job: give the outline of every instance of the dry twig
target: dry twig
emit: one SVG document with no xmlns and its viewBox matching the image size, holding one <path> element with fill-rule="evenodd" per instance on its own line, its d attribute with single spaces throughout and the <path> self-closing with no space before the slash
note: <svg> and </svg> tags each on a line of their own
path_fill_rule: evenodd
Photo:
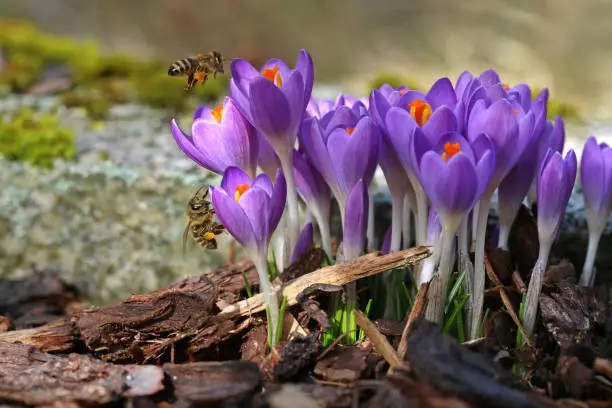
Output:
<svg viewBox="0 0 612 408">
<path fill-rule="evenodd" d="M 518 316 L 515 311 L 513 306 L 504 288 L 503 283 L 499 279 L 494 270 L 487 256 L 485 256 L 485 266 L 486 272 L 489 278 L 499 288 L 500 297 L 506 309 L 516 325 L 518 329 L 521 333 L 525 342 L 528 346 L 532 347 L 532 343 L 531 340 L 525 331 L 523 326 Z"/>
<path fill-rule="evenodd" d="M 377 251 L 344 263 L 321 268 L 311 273 L 302 276 L 286 284 L 278 295 L 287 297 L 287 307 L 297 304 L 297 296 L 305 289 L 316 284 L 325 284 L 341 286 L 351 282 L 389 270 L 406 266 L 410 264 L 414 264 L 430 256 L 431 252 L 428 247 L 422 246 L 384 255 Z M 260 293 L 254 296 L 226 307 L 218 314 L 233 316 L 245 316 L 265 310 L 264 295 Z"/>
<path fill-rule="evenodd" d="M 359 310 L 355 310 L 355 323 L 359 326 L 374 345 L 376 349 L 383 357 L 385 359 L 392 369 L 402 366 L 402 361 L 398 356 L 393 348 L 384 335 L 379 332 L 376 327 L 367 317 L 364 313 Z"/>
<path fill-rule="evenodd" d="M 398 352 L 399 358 L 403 361 L 406 355 L 408 337 L 412 323 L 415 319 L 424 315 L 428 304 L 428 291 L 430 284 L 430 282 L 420 284 L 414 304 L 401 336 L 400 342 L 398 346 Z"/>
</svg>

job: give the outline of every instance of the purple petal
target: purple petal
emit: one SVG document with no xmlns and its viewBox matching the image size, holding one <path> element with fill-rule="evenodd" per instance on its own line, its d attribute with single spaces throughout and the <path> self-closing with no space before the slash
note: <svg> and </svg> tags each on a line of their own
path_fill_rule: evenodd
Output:
<svg viewBox="0 0 612 408">
<path fill-rule="evenodd" d="M 206 106 L 199 106 L 195 111 L 193 117 L 193 121 L 197 120 L 198 119 L 203 119 L 212 120 L 213 118 L 212 114 L 212 110 L 210 107 Z"/>
<path fill-rule="evenodd" d="M 565 137 L 565 129 L 563 120 L 560 116 L 556 116 L 555 123 L 553 129 L 548 138 L 549 147 L 554 151 L 562 152 L 564 147 Z"/>
<path fill-rule="evenodd" d="M 518 99 L 524 111 L 528 111 L 531 110 L 532 98 L 531 88 L 526 84 L 520 84 L 513 87 L 510 91 L 515 93 L 518 95 Z"/>
<path fill-rule="evenodd" d="M 568 202 L 563 202 L 564 190 L 566 189 L 567 179 L 562 156 L 557 152 L 553 153 L 550 149 L 546 155 L 539 174 L 538 183 L 538 229 L 541 233 L 544 231 L 552 231 L 558 223 Z"/>
<path fill-rule="evenodd" d="M 285 142 L 287 146 L 292 147 L 294 146 L 299 126 L 304 116 L 305 110 L 305 106 L 303 101 L 304 97 L 303 80 L 300 72 L 294 71 L 284 83 L 281 90 L 287 99 L 287 102 L 291 113 L 289 123 L 289 135 L 285 135 L 286 139 Z"/>
<path fill-rule="evenodd" d="M 256 78 L 261 76 L 260 72 L 255 68 L 247 61 L 243 59 L 238 58 L 232 60 L 230 69 L 232 78 L 234 82 L 237 89 L 242 93 L 248 96 L 250 92 L 249 88 L 251 81 Z"/>
<path fill-rule="evenodd" d="M 380 250 L 383 255 L 389 254 L 390 252 L 391 236 L 392 230 L 392 226 L 390 225 L 386 231 L 381 246 Z"/>
<path fill-rule="evenodd" d="M 192 138 L 183 133 L 183 132 L 177 124 L 175 119 L 172 119 L 170 125 L 173 136 L 179 147 L 188 157 L 199 165 L 211 171 L 221 174 L 222 172 L 220 169 L 211 167 L 210 163 L 203 157 L 201 153 L 196 147 L 193 142 Z"/>
<path fill-rule="evenodd" d="M 409 159 L 403 165 L 405 172 L 413 171 L 420 180 L 420 165 L 423 155 L 428 151 L 432 150 L 434 145 L 430 139 L 424 133 L 421 128 L 415 127 L 412 134 L 409 138 L 408 141 Z"/>
<path fill-rule="evenodd" d="M 245 184 L 250 186 L 253 183 L 248 174 L 241 169 L 237 167 L 228 167 L 225 171 L 221 183 L 221 187 L 229 196 L 233 198 L 236 191 L 237 186 Z"/>
<path fill-rule="evenodd" d="M 487 96 L 490 101 L 493 102 L 503 99 L 507 99 L 507 94 L 502 84 L 498 83 L 499 84 L 495 84 L 490 87 L 485 87 Z"/>
<path fill-rule="evenodd" d="M 426 100 L 430 103 L 431 106 L 434 111 L 444 105 L 452 109 L 457 103 L 457 98 L 456 94 L 452 84 L 449 78 L 444 77 L 439 79 L 434 83 L 429 91 L 426 96 Z"/>
<path fill-rule="evenodd" d="M 464 71 L 458 78 L 455 86 L 456 92 L 458 99 L 461 99 L 470 84 L 474 78 L 472 74 L 468 71 Z"/>
<path fill-rule="evenodd" d="M 444 106 L 434 111 L 434 112 L 427 122 L 422 127 L 425 133 L 430 139 L 432 143 L 436 143 L 440 136 L 449 132 L 454 132 L 458 130 L 457 121 L 453 111 L 448 106 Z"/>
<path fill-rule="evenodd" d="M 373 89 L 370 96 L 370 107 L 369 111 L 372 118 L 379 126 L 384 126 L 387 113 L 391 108 L 390 104 L 386 98 L 383 93 L 375 89 Z"/>
<path fill-rule="evenodd" d="M 269 229 L 270 197 L 265 190 L 255 188 L 250 188 L 243 193 L 238 202 L 247 216 L 253 230 L 255 236 L 256 244 L 258 247 L 267 242 L 267 239 L 273 234 Z"/>
<path fill-rule="evenodd" d="M 314 240 L 314 232 L 313 228 L 312 223 L 307 223 L 302 230 L 299 236 L 295 247 L 293 253 L 291 263 L 295 263 L 301 256 L 305 254 L 312 245 Z"/>
<path fill-rule="evenodd" d="M 274 188 L 272 182 L 270 178 L 267 174 L 263 173 L 257 176 L 251 186 L 251 188 L 258 188 L 263 190 L 271 197 L 273 194 Z"/>
<path fill-rule="evenodd" d="M 331 158 L 328 152 L 327 147 L 324 141 L 318 120 L 314 119 L 306 119 L 303 123 L 299 137 L 300 137 L 300 145 L 313 165 L 320 173 L 330 186 L 336 183 L 336 177 Z"/>
<path fill-rule="evenodd" d="M 344 129 L 349 128 L 353 128 L 357 125 L 358 118 L 352 110 L 348 107 L 344 106 L 339 106 L 330 116 L 329 121 L 326 125 L 324 129 L 328 133 L 337 128 L 341 128 Z"/>
<path fill-rule="evenodd" d="M 298 151 L 294 151 L 294 170 L 296 187 L 308 205 L 315 202 L 322 204 L 330 200 L 330 192 L 323 178 L 307 159 L 306 155 Z"/>
<path fill-rule="evenodd" d="M 492 86 L 501 82 L 500 78 L 498 74 L 495 70 L 491 69 L 484 71 L 478 78 L 482 84 L 485 88 L 488 88 Z"/>
<path fill-rule="evenodd" d="M 430 151 L 423 156 L 420 167 L 423 187 L 431 201 L 432 206 L 436 209 L 443 223 L 458 222 L 458 218 L 462 216 L 470 210 L 477 192 L 478 182 L 476 171 L 473 163 L 462 152 L 458 153 L 446 162 L 437 154 Z"/>
<path fill-rule="evenodd" d="M 394 150 L 387 137 L 382 136 L 380 142 L 380 153 L 379 157 L 380 165 L 384 175 L 391 194 L 394 195 L 402 195 L 407 188 L 408 180 L 406 173 Z"/>
<path fill-rule="evenodd" d="M 275 85 L 267 79 L 261 77 L 253 80 L 251 84 L 250 93 L 250 108 L 255 126 L 266 136 L 272 144 L 271 138 L 276 139 L 285 137 L 291 123 L 291 111 L 285 94 Z"/>
<path fill-rule="evenodd" d="M 364 182 L 360 179 L 351 190 L 347 198 L 343 232 L 343 247 L 346 260 L 360 256 L 366 244 L 366 235 L 368 220 L 368 212 L 369 204 L 367 188 Z"/>
<path fill-rule="evenodd" d="M 256 243 L 255 235 L 250 222 L 246 214 L 238 202 L 237 202 L 223 190 L 216 188 L 211 188 L 211 201 L 216 214 L 220 221 L 232 236 L 242 245 L 246 247 L 255 247 Z"/>
<path fill-rule="evenodd" d="M 300 72 L 303 80 L 304 92 L 304 107 L 310 98 L 314 82 L 314 70 L 313 61 L 311 56 L 306 50 L 302 49 L 299 54 L 298 59 L 296 63 L 295 69 Z"/>
<path fill-rule="evenodd" d="M 231 157 L 224 144 L 224 133 L 221 124 L 199 119 L 192 125 L 192 140 L 207 168 L 213 169 L 214 172 L 221 174 L 230 165 L 239 165 L 233 162 L 233 157 Z"/>
<path fill-rule="evenodd" d="M 409 142 L 415 130 L 418 126 L 410 114 L 405 110 L 401 108 L 391 108 L 386 115 L 385 122 L 388 137 L 406 171 L 410 170 L 410 157 Z"/>
</svg>

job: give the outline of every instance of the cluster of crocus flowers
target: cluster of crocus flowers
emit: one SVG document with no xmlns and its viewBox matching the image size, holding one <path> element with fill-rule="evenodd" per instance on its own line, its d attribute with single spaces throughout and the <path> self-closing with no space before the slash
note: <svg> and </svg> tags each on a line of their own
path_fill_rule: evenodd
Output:
<svg viewBox="0 0 612 408">
<path fill-rule="evenodd" d="M 475 76 L 464 71 L 454 85 L 448 77 L 437 80 L 427 92 L 385 85 L 362 98 L 341 95 L 334 101 L 311 98 L 315 70 L 310 55 L 302 49 L 293 70 L 279 59 L 272 59 L 259 69 L 241 59 L 232 60 L 230 94 L 217 108 L 202 107 L 195 112 L 190 136 L 181 130 L 174 119 L 171 124 L 172 134 L 185 154 L 207 170 L 224 175 L 220 186 L 212 189 L 212 201 L 218 217 L 235 239 L 244 246 L 257 266 L 272 325 L 278 323 L 278 303 L 265 269 L 271 237 L 280 238 L 281 270 L 299 258 L 313 242 L 318 240 L 332 262 L 330 215 L 333 199 L 339 206 L 343 230 L 340 262 L 354 258 L 373 246 L 373 205 L 369 191 L 378 165 L 382 170 L 391 196 L 392 208 L 391 226 L 384 246 L 386 251 L 398 251 L 412 240 L 408 228 L 412 211 L 416 221 L 416 244 L 434 246 L 434 256 L 414 271 L 418 282 L 432 281 L 427 317 L 440 323 L 443 317 L 445 297 L 455 262 L 454 254 L 459 254 L 459 270 L 466 272 L 466 289 L 470 295 L 467 327 L 472 338 L 476 337 L 481 323 L 485 283 L 485 234 L 493 193 L 498 192 L 500 223 L 499 247 L 507 249 L 509 232 L 521 204 L 526 197 L 538 202 L 540 256 L 529 288 L 525 320 L 533 327 L 543 271 L 574 183 L 576 168 L 574 152 L 562 157 L 565 132 L 562 120 L 547 121 L 548 92 L 544 90 L 534 99 L 528 85 L 506 86 L 492 69 Z M 612 207 L 612 150 L 590 138 L 583 153 L 582 174 L 591 240 L 581 282 L 589 286 L 593 280 L 592 266 L 596 247 Z M 308 219 L 300 235 L 299 202 L 304 204 Z M 474 264 L 469 260 L 469 234 L 475 254 Z M 349 287 L 349 301 L 354 301 L 354 287 Z"/>
</svg>

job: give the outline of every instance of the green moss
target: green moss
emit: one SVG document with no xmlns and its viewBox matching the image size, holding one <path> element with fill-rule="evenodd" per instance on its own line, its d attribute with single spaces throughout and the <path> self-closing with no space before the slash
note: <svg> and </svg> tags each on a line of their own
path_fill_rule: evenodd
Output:
<svg viewBox="0 0 612 408">
<path fill-rule="evenodd" d="M 24 109 L 8 121 L 4 120 L 0 123 L 0 153 L 10 160 L 24 161 L 33 165 L 48 168 L 52 166 L 54 160 L 59 158 L 67 160 L 73 159 L 76 155 L 76 139 L 73 131 L 62 127 L 52 114 L 46 113 L 37 118 L 31 110 Z"/>
<path fill-rule="evenodd" d="M 63 94 L 61 98 L 62 103 L 67 107 L 81 107 L 85 109 L 92 120 L 102 120 L 107 118 L 111 105 L 110 100 L 97 89 L 91 89 L 89 90 L 78 90 Z"/>
<path fill-rule="evenodd" d="M 127 55 L 103 55 L 94 42 L 77 42 L 71 39 L 42 33 L 29 23 L 18 21 L 0 19 L 0 45 L 7 63 L 0 78 L 0 87 L 6 87 L 12 92 L 22 93 L 39 81 L 45 68 L 58 65 L 69 68 L 72 73 L 73 86 L 61 97 L 68 106 L 83 106 L 94 119 L 103 119 L 111 104 L 132 102 L 145 104 L 174 111 L 180 111 L 196 105 L 218 99 L 227 91 L 229 80 L 228 74 L 209 79 L 205 85 L 198 84 L 190 94 L 184 92 L 186 77 L 174 78 L 168 77 L 167 72 L 169 61 L 143 61 Z"/>
<path fill-rule="evenodd" d="M 401 75 L 388 72 L 384 72 L 379 74 L 370 80 L 368 84 L 368 88 L 366 92 L 369 93 L 373 89 L 379 89 L 382 85 L 387 84 L 391 85 L 394 88 L 403 85 L 407 87 L 412 90 L 423 90 L 422 86 L 416 81 L 410 78 Z"/>
<path fill-rule="evenodd" d="M 548 120 L 554 120 L 558 116 L 562 117 L 565 120 L 572 120 L 578 122 L 582 122 L 584 121 L 578 111 L 577 107 L 566 102 L 554 99 L 549 96 L 548 104 L 547 108 Z M 535 99 L 540 93 L 542 88 L 532 88 L 532 98 Z"/>
</svg>

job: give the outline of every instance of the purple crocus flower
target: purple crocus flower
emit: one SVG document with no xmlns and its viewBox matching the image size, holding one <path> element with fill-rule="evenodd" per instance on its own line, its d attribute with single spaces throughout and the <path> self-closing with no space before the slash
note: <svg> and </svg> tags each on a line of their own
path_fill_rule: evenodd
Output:
<svg viewBox="0 0 612 408">
<path fill-rule="evenodd" d="M 312 223 L 307 223 L 302 230 L 299 237 L 296 245 L 293 252 L 291 263 L 295 263 L 300 257 L 304 255 L 313 244 L 314 240 L 314 232 L 313 228 Z"/>
<path fill-rule="evenodd" d="M 585 144 L 581 160 L 580 171 L 585 203 L 586 215 L 589 231 L 589 240 L 587 254 L 579 284 L 583 286 L 593 286 L 595 279 L 595 271 L 593 267 L 599 242 L 612 210 L 612 149 L 605 143 L 598 144 L 595 137 L 590 137 Z"/>
<path fill-rule="evenodd" d="M 311 98 L 314 76 L 313 62 L 309 53 L 301 49 L 295 67 L 292 71 L 284 62 L 278 59 L 269 60 L 260 72 L 245 60 L 238 59 L 232 60 L 230 87 L 231 94 L 247 118 L 253 125 L 267 140 L 278 157 L 287 183 L 287 202 L 288 206 L 286 239 L 288 251 L 284 251 L 280 263 L 281 267 L 288 262 L 299 233 L 298 204 L 293 172 L 293 152 L 299 127 L 305 115 L 306 108 Z"/>
<path fill-rule="evenodd" d="M 348 195 L 360 178 L 367 186 L 371 183 L 378 160 L 379 140 L 380 136 L 377 127 L 369 117 L 365 116 L 357 121 L 354 127 L 337 127 L 328 124 L 327 129 L 332 129 L 327 135 L 320 122 L 315 118 L 305 119 L 300 136 L 300 144 L 312 164 L 320 173 L 331 189 L 340 207 L 343 220 L 345 212 Z"/>
<path fill-rule="evenodd" d="M 470 326 L 470 337 L 476 339 L 481 319 L 484 297 L 485 272 L 484 259 L 486 228 L 492 195 L 503 179 L 517 163 L 533 136 L 535 117 L 532 111 L 521 117 L 517 116 L 518 112 L 511 102 L 505 99 L 499 99 L 487 107 L 486 99 L 480 99 L 475 103 L 470 115 L 467 127 L 467 136 L 474 146 L 478 144 L 477 140 L 482 133 L 488 135 L 493 145 L 495 154 L 495 169 L 478 205 L 475 210 L 476 227 L 474 229 L 476 239 L 474 269 L 474 295 L 472 299 L 473 304 Z"/>
<path fill-rule="evenodd" d="M 194 115 L 191 137 L 184 133 L 173 118 L 171 122 L 171 131 L 178 145 L 185 154 L 199 165 L 220 175 L 230 166 L 239 167 L 252 177 L 256 174 L 258 151 L 258 142 L 256 131 L 243 115 L 232 98 L 226 97 L 224 103 L 213 109 L 206 107 L 200 107 Z"/>
<path fill-rule="evenodd" d="M 261 289 L 270 312 L 270 324 L 272 328 L 272 342 L 276 339 L 277 325 L 279 321 L 279 308 L 278 301 L 268 277 L 267 266 L 268 251 L 270 239 L 279 224 L 286 202 L 287 188 L 284 176 L 279 169 L 276 178 L 275 186 L 266 174 L 261 174 L 252 180 L 247 173 L 236 167 L 229 167 L 224 173 L 220 187 L 212 187 L 211 192 L 211 200 L 217 216 L 227 230 L 246 250 L 255 264 L 259 276 Z"/>
<path fill-rule="evenodd" d="M 498 246 L 503 249 L 507 249 L 510 230 L 523 200 L 528 192 L 532 181 L 536 176 L 538 161 L 538 147 L 542 138 L 548 136 L 546 124 L 546 107 L 542 107 L 538 104 L 534 104 L 533 108 L 534 118 L 529 144 L 515 165 L 499 184 L 498 195 L 499 231 L 499 239 Z M 516 95 L 515 108 L 517 120 L 521 121 L 525 116 L 523 109 L 524 105 L 531 108 L 531 93 L 527 85 L 512 88 L 516 94 L 509 92 L 509 96 Z M 529 98 L 529 102 L 518 103 L 520 98 Z"/>
<path fill-rule="evenodd" d="M 320 231 L 323 249 L 327 254 L 330 259 L 332 259 L 331 241 L 330 225 L 331 197 L 331 191 L 323 178 L 307 157 L 305 153 L 298 151 L 294 151 L 294 166 L 296 186 L 299 193 L 316 220 Z"/>
<path fill-rule="evenodd" d="M 263 133 L 275 150 L 289 151 L 293 149 L 299 127 L 307 106 L 310 101 L 314 78 L 314 70 L 312 60 L 309 53 L 305 50 L 301 50 L 299 54 L 295 69 L 291 70 L 284 62 L 278 59 L 269 59 L 260 72 L 244 59 L 236 59 L 232 61 L 230 87 L 231 93 L 240 108 L 252 124 Z"/>
<path fill-rule="evenodd" d="M 549 148 L 544 158 L 538 174 L 538 213 L 537 218 L 539 242 L 540 247 L 538 259 L 532 273 L 527 292 L 523 317 L 524 326 L 528 335 L 533 333 L 538 307 L 538 302 L 541 290 L 544 273 L 547 267 L 549 254 L 554 240 L 560 227 L 563 216 L 574 186 L 577 168 L 576 156 L 573 150 L 569 151 L 564 159 L 559 152 L 554 152 Z"/>
<path fill-rule="evenodd" d="M 415 156 L 415 171 L 434 208 L 437 212 L 444 229 L 454 236 L 461 221 L 481 197 L 487 186 L 495 168 L 495 156 L 490 138 L 482 133 L 475 142 L 476 149 L 461 135 L 455 132 L 449 132 L 441 137 L 431 150 Z M 417 143 L 419 139 L 415 138 L 412 142 Z"/>
<path fill-rule="evenodd" d="M 415 153 L 415 171 L 433 207 L 439 216 L 442 227 L 442 244 L 440 264 L 438 279 L 430 290 L 430 306 L 428 306 L 428 316 L 436 322 L 441 322 L 444 314 L 445 295 L 452 270 L 452 253 L 455 236 L 461 222 L 481 197 L 489 182 L 495 167 L 495 155 L 493 150 L 492 143 L 486 135 L 480 135 L 475 141 L 473 148 L 463 136 L 455 132 L 449 132 L 441 137 L 432 150 L 420 154 L 418 147 L 412 149 Z M 421 139 L 414 138 L 412 143 L 417 143 Z"/>
<path fill-rule="evenodd" d="M 561 117 L 556 116 L 554 124 L 547 121 L 545 124 L 543 134 L 538 145 L 538 155 L 536 168 L 539 169 L 546 153 L 549 148 L 555 152 L 561 153 L 563 151 L 565 142 L 565 128 L 564 123 Z M 533 179 L 529 192 L 528 197 L 530 203 L 534 203 L 537 202 L 537 173 Z"/>
</svg>

